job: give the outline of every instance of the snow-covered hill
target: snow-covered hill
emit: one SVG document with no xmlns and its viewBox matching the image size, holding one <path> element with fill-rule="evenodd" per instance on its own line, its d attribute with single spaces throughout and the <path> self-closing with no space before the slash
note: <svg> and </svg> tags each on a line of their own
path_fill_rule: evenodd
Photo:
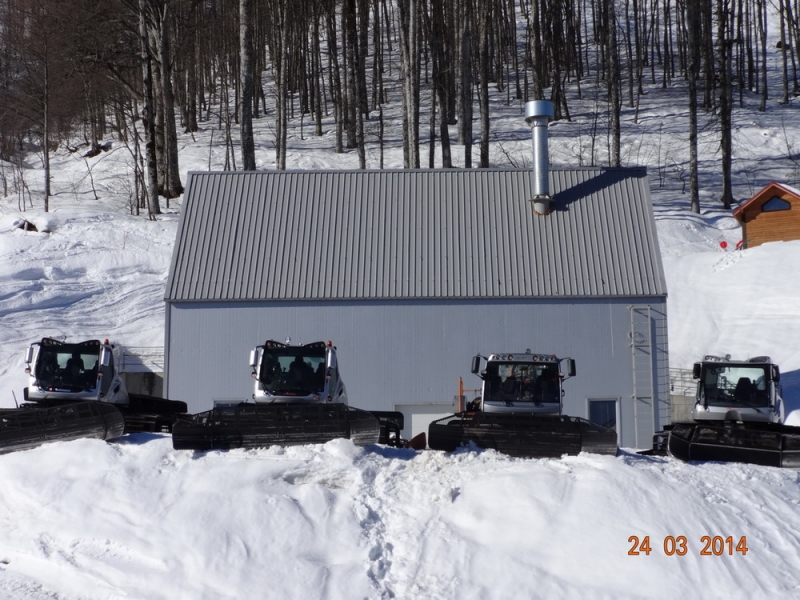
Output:
<svg viewBox="0 0 800 600">
<path fill-rule="evenodd" d="M 54 444 L 0 458 L 0 595 L 6 598 L 145 598 L 149 599 L 294 598 L 427 598 L 727 598 L 800 598 L 800 489 L 796 472 L 745 465 L 687 464 L 664 458 L 584 455 L 556 460 L 519 460 L 495 453 L 464 450 L 453 454 L 355 447 L 347 439 L 309 447 L 200 454 L 173 450 L 168 437 L 139 434 L 116 444 L 90 440 Z M 631 555 L 635 537 L 649 538 L 650 554 Z M 684 555 L 672 554 L 671 535 Z M 712 538 L 704 557 L 705 535 Z"/>
</svg>

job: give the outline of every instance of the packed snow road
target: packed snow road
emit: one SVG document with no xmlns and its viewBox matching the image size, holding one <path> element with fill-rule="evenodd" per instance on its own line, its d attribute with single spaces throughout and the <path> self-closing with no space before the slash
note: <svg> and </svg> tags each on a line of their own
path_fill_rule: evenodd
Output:
<svg viewBox="0 0 800 600">
<path fill-rule="evenodd" d="M 173 450 L 169 436 L 137 434 L 112 444 L 90 439 L 54 444 L 0 457 L 0 592 L 3 598 L 379 598 L 656 598 L 695 597 L 700 589 L 727 598 L 800 597 L 800 480 L 796 471 L 737 464 L 687 464 L 673 459 L 622 453 L 618 458 L 587 454 L 559 459 L 524 460 L 507 457 L 493 451 L 419 452 L 372 446 L 362 449 L 343 439 L 316 446 L 202 453 Z M 703 536 L 719 536 L 724 549 L 711 545 L 705 557 Z M 746 554 L 735 547 L 745 538 Z"/>
</svg>

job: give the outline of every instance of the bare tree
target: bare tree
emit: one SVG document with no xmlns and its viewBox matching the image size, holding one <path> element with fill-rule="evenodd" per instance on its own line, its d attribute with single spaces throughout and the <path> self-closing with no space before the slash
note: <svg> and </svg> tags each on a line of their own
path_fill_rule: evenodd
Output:
<svg viewBox="0 0 800 600">
<path fill-rule="evenodd" d="M 43 188 L 43 206 L 45 211 L 49 211 L 51 192 L 50 155 L 53 142 L 54 126 L 60 122 L 68 123 L 81 109 L 74 99 L 82 97 L 80 79 L 76 77 L 75 66 L 70 60 L 70 34 L 75 8 L 66 3 L 53 7 L 48 0 L 32 0 L 22 3 L 13 3 L 7 7 L 6 19 L 3 25 L 6 50 L 15 57 L 14 74 L 9 74 L 3 89 L 3 121 L 20 135 L 29 130 L 40 142 L 44 175 Z"/>
<path fill-rule="evenodd" d="M 398 9 L 400 14 L 400 35 L 402 84 L 403 94 L 403 135 L 404 167 L 409 168 L 420 168 L 419 143 L 419 131 L 420 61 L 419 4 L 421 0 L 397 0 Z"/>
<path fill-rule="evenodd" d="M 479 39 L 478 64 L 478 98 L 480 117 L 479 168 L 489 168 L 489 132 L 490 128 L 489 111 L 489 97 L 488 88 L 489 84 L 490 56 L 489 40 L 491 8 L 491 3 L 488 1 L 478 2 L 478 12 L 477 27 Z"/>
<path fill-rule="evenodd" d="M 606 37 L 605 41 L 608 70 L 606 77 L 608 96 L 610 140 L 609 165 L 617 167 L 621 165 L 620 145 L 621 141 L 621 104 L 619 84 L 619 58 L 617 42 L 617 23 L 614 0 L 603 0 L 604 23 Z"/>
<path fill-rule="evenodd" d="M 759 111 L 763 113 L 766 109 L 766 104 L 768 99 L 767 64 L 767 30 L 768 26 L 767 11 L 767 4 L 766 0 L 757 0 L 756 6 L 759 37 L 760 39 L 761 59 L 761 89 Z"/>
<path fill-rule="evenodd" d="M 168 200 L 184 193 L 180 177 L 175 112 L 175 104 L 172 80 L 172 64 L 173 60 L 171 48 L 172 37 L 171 28 L 170 0 L 150 0 L 152 8 L 153 38 L 155 42 L 156 50 L 152 55 L 157 61 L 159 80 L 153 84 L 157 94 L 159 111 L 156 121 L 162 125 L 157 132 L 158 138 L 164 141 L 160 145 L 161 153 L 157 145 L 157 165 L 159 169 L 159 193 Z"/>
<path fill-rule="evenodd" d="M 383 157 L 383 103 L 402 101 L 403 166 L 420 167 L 420 114 L 432 125 L 428 152 L 434 157 L 439 137 L 443 167 L 452 166 L 450 126 L 455 125 L 465 153 L 464 167 L 472 167 L 474 96 L 479 101 L 479 166 L 488 167 L 492 103 L 551 97 L 557 118 L 570 118 L 568 101 L 582 97 L 584 82 L 594 74 L 591 93 L 597 100 L 593 128 L 607 124 L 608 164 L 621 165 L 622 77 L 634 120 L 653 95 L 643 95 L 644 79 L 665 88 L 686 82 L 689 101 L 689 167 L 692 210 L 699 211 L 697 144 L 700 110 L 720 117 L 708 121 L 719 130 L 723 178 L 723 204 L 730 203 L 731 131 L 734 94 L 744 103 L 748 89 L 760 94 L 760 110 L 767 110 L 769 69 L 783 78 L 782 103 L 798 92 L 800 37 L 797 0 L 399 0 L 96 0 L 0 0 L 0 157 L 11 157 L 25 140 L 33 139 L 47 169 L 54 144 L 80 135 L 94 150 L 109 132 L 124 138 L 132 133 L 129 106 L 140 106 L 143 120 L 135 128 L 143 133 L 147 197 L 150 217 L 159 213 L 158 194 L 168 200 L 181 192 L 175 110 L 186 133 L 195 132 L 204 121 L 221 130 L 225 146 L 225 168 L 236 168 L 235 126 L 239 124 L 244 169 L 256 168 L 252 119 L 269 110 L 259 74 L 267 71 L 274 80 L 276 167 L 286 168 L 289 125 L 299 117 L 302 140 L 304 118 L 314 118 L 316 135 L 322 135 L 325 116 L 332 115 L 336 129 L 336 152 L 356 148 L 360 167 L 365 167 L 367 132 L 379 134 Z M 779 49 L 767 49 L 768 24 L 781 36 Z M 420 107 L 421 77 L 432 96 Z M 374 110 L 381 121 L 374 127 L 364 127 Z M 45 175 L 45 203 L 49 209 L 50 179 Z M 595 128 L 587 152 L 595 161 Z M 151 172 L 156 174 L 155 197 L 151 185 Z M 398 79 L 398 90 L 385 83 Z"/>
<path fill-rule="evenodd" d="M 458 107 L 458 140 L 464 147 L 464 168 L 472 168 L 472 142 L 473 92 L 472 38 L 473 20 L 472 1 L 468 0 L 463 3 L 463 22 L 461 28 L 461 41 L 459 49 L 460 58 L 459 63 L 460 76 L 459 80 Z"/>
<path fill-rule="evenodd" d="M 730 36 L 730 25 L 729 21 L 730 13 L 728 4 L 730 0 L 717 0 L 718 53 L 719 95 L 720 140 L 722 167 L 722 189 L 721 200 L 724 208 L 729 209 L 733 200 L 731 180 L 732 158 L 732 111 L 731 66 L 731 48 L 734 41 Z"/>
<path fill-rule="evenodd" d="M 290 19 L 289 0 L 272 0 L 271 5 L 273 17 L 269 36 L 273 62 L 276 87 L 276 169 L 285 170 L 286 164 L 288 118 L 289 105 L 288 101 L 289 91 L 289 76 L 290 60 L 289 39 Z"/>
<path fill-rule="evenodd" d="M 698 167 L 698 131 L 697 80 L 699 76 L 699 62 L 700 58 L 699 37 L 700 37 L 698 8 L 696 3 L 691 1 L 686 4 L 686 16 L 688 47 L 688 66 L 687 73 L 689 104 L 689 148 L 690 156 L 689 160 L 690 178 L 690 208 L 692 212 L 700 214 L 699 200 Z"/>
<path fill-rule="evenodd" d="M 253 59 L 252 34 L 253 0 L 239 0 L 239 10 L 240 64 L 241 91 L 240 108 L 240 122 L 242 162 L 242 168 L 248 172 L 256 169 L 252 121 L 253 77 L 252 67 Z"/>
<path fill-rule="evenodd" d="M 440 129 L 439 134 L 442 146 L 442 167 L 451 169 L 452 163 L 448 123 L 448 108 L 450 104 L 450 98 L 446 75 L 452 68 L 444 53 L 444 11 L 443 0 L 431 0 L 431 8 L 430 13 L 424 9 L 424 13 L 427 37 L 431 50 L 433 61 L 432 79 L 434 92 L 438 96 L 440 117 L 439 118 Z M 435 105 L 435 97 L 432 97 L 432 105 Z"/>
<path fill-rule="evenodd" d="M 155 145 L 155 134 L 153 102 L 152 64 L 149 41 L 149 34 L 147 24 L 148 0 L 138 0 L 139 6 L 139 26 L 141 49 L 141 69 L 143 80 L 143 93 L 142 118 L 145 135 L 146 179 L 146 193 L 148 208 L 148 218 L 155 221 L 156 215 L 161 214 L 158 191 L 157 164 Z"/>
</svg>

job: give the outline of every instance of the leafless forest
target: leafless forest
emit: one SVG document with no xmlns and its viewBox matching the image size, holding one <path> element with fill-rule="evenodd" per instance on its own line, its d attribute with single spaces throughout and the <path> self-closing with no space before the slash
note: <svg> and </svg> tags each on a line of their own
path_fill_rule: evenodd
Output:
<svg viewBox="0 0 800 600">
<path fill-rule="evenodd" d="M 228 149 L 225 168 L 255 169 L 252 119 L 271 119 L 277 168 L 285 168 L 286 132 L 290 121 L 304 119 L 321 136 L 323 118 L 335 118 L 335 152 L 356 151 L 365 169 L 365 121 L 376 125 L 383 145 L 383 108 L 388 101 L 402 106 L 402 142 L 405 167 L 489 167 L 490 93 L 504 95 L 509 103 L 545 98 L 554 101 L 556 119 L 570 119 L 570 103 L 581 98 L 587 85 L 602 91 L 604 110 L 598 121 L 611 139 L 608 164 L 620 165 L 620 114 L 623 106 L 637 114 L 644 85 L 685 90 L 690 122 L 690 187 L 693 210 L 697 210 L 697 114 L 712 115 L 719 134 L 723 176 L 722 205 L 730 207 L 731 117 L 746 93 L 760 96 L 760 111 L 800 93 L 797 70 L 800 59 L 800 0 L 24 0 L 0 0 L 0 159 L 13 166 L 27 148 L 40 149 L 47 174 L 49 153 L 61 145 L 74 152 L 97 153 L 109 135 L 126 143 L 136 158 L 137 194 L 150 217 L 160 212 L 159 200 L 182 194 L 176 128 L 190 134 L 201 126 L 217 128 Z M 420 141 L 441 145 L 441 164 L 421 164 Z M 478 145 L 478 165 L 466 151 L 464 164 L 453 164 L 450 147 Z M 768 78 L 767 54 L 776 52 L 777 39 L 781 76 Z M 46 211 L 50 192 L 46 174 L 44 204 Z"/>
</svg>

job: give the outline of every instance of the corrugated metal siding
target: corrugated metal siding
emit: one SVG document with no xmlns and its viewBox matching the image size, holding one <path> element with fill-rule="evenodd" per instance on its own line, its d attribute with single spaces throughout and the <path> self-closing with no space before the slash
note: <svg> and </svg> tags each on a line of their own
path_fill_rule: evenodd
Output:
<svg viewBox="0 0 800 600">
<path fill-rule="evenodd" d="M 550 183 L 555 211 L 545 217 L 533 214 L 530 201 L 533 176 L 531 170 L 419 170 L 190 173 L 166 294 L 167 301 L 415 299 L 621 297 L 662 297 L 666 291 L 645 169 L 551 169 Z"/>
<path fill-rule="evenodd" d="M 619 398 L 623 446 L 634 447 L 637 427 L 640 441 L 649 447 L 654 429 L 651 415 L 640 414 L 639 423 L 634 422 L 632 359 L 630 343 L 630 302 L 625 299 L 573 299 L 569 300 L 401 301 L 172 303 L 167 309 L 169 322 L 167 349 L 169 359 L 165 393 L 168 398 L 186 401 L 192 414 L 212 408 L 214 400 L 244 400 L 252 397 L 253 386 L 248 359 L 250 350 L 270 338 L 281 340 L 288 334 L 296 344 L 331 339 L 339 349 L 339 362 L 352 406 L 374 410 L 394 410 L 397 405 L 435 403 L 450 407 L 462 376 L 466 388 L 479 388 L 481 379 L 470 373 L 471 357 L 496 352 L 521 352 L 528 348 L 577 360 L 577 376 L 565 381 L 564 414 L 588 417 L 588 398 Z M 665 298 L 651 302 L 655 336 L 653 342 L 657 370 L 666 374 L 667 338 Z M 667 375 L 655 382 L 659 407 L 669 398 Z"/>
</svg>

